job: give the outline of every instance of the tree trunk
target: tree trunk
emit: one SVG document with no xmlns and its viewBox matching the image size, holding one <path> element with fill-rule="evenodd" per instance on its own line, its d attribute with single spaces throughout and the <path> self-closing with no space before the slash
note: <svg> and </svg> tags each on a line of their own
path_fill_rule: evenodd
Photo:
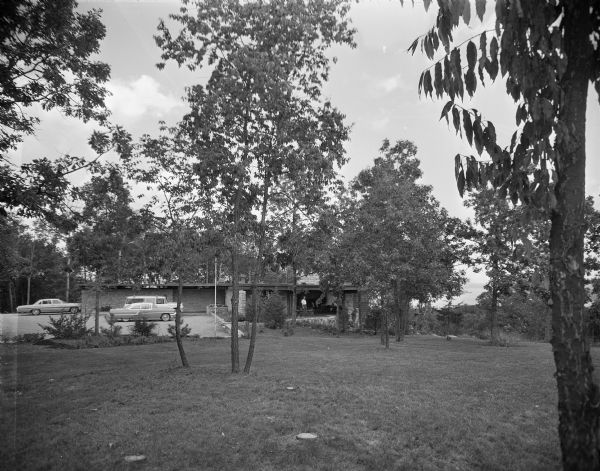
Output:
<svg viewBox="0 0 600 471">
<path fill-rule="evenodd" d="M 292 284 L 293 282 L 292 291 L 292 305 L 291 320 L 291 324 L 288 329 L 288 335 L 293 335 L 296 323 L 297 311 L 297 271 L 296 266 L 295 257 L 293 257 L 292 262 Z"/>
<path fill-rule="evenodd" d="M 100 302 L 100 286 L 98 281 L 96 282 L 95 297 L 95 307 L 94 328 L 94 333 L 95 335 L 99 335 L 99 324 Z"/>
<path fill-rule="evenodd" d="M 9 302 L 10 312 L 15 312 L 14 285 L 14 283 L 12 279 L 10 279 L 8 285 Z"/>
<path fill-rule="evenodd" d="M 341 328 L 340 323 L 340 308 L 339 303 L 337 300 L 338 298 L 336 297 L 336 334 L 339 338 Z"/>
<path fill-rule="evenodd" d="M 268 205 L 270 184 L 270 174 L 265 175 L 263 198 L 261 208 L 261 218 L 259 230 L 257 257 L 255 265 L 255 271 L 252 283 L 254 314 L 250 336 L 250 342 L 244 369 L 244 373 L 248 374 L 250 371 L 255 348 L 258 316 L 258 284 L 264 275 L 264 250 L 266 234 L 266 218 Z"/>
<path fill-rule="evenodd" d="M 389 350 L 389 319 L 388 310 L 384 309 L 384 332 L 385 348 Z"/>
<path fill-rule="evenodd" d="M 184 350 L 182 341 L 181 336 L 181 309 L 182 287 L 182 281 L 180 277 L 178 280 L 177 303 L 176 308 L 175 331 L 175 336 L 177 345 L 182 363 L 182 366 L 188 368 L 189 364 Z"/>
<path fill-rule="evenodd" d="M 397 318 L 396 339 L 397 343 L 403 341 L 405 336 L 406 328 L 408 317 L 408 310 L 409 302 L 408 297 L 405 291 L 403 283 L 399 283 L 394 279 L 393 289 L 394 303 Z"/>
<path fill-rule="evenodd" d="M 239 208 L 241 196 L 241 188 L 238 187 L 234 207 L 234 228 L 233 226 L 234 240 L 231 253 L 232 273 L 232 288 L 231 311 L 231 343 L 230 347 L 231 353 L 231 363 L 232 373 L 239 373 L 239 349 L 238 326 L 239 290 L 239 258 L 238 254 L 239 246 L 239 238 L 238 234 L 239 226 Z"/>
<path fill-rule="evenodd" d="M 495 286 L 492 286 L 492 295 L 490 311 L 490 341 L 492 345 L 499 345 L 498 326 L 497 316 L 498 304 L 498 291 Z"/>
<path fill-rule="evenodd" d="M 552 344 L 555 362 L 558 391 L 559 432 L 564 470 L 600 470 L 599 425 L 600 392 L 592 377 L 593 366 L 585 334 L 584 301 L 584 268 L 583 264 L 585 177 L 585 128 L 587 95 L 593 60 L 593 53 L 589 38 L 592 29 L 590 16 L 586 4 L 564 2 L 565 51 L 568 61 L 561 85 L 564 95 L 564 103 L 559 119 L 565 126 L 564 134 L 556 136 L 557 157 L 555 193 L 557 204 L 552 213 L 552 224 L 550 238 L 550 282 L 552 298 L 552 321 L 553 331 Z"/>
<path fill-rule="evenodd" d="M 232 373 L 239 373 L 239 349 L 238 326 L 239 291 L 239 267 L 238 242 L 237 231 L 234 234 L 234 245 L 231 256 L 232 258 L 232 285 L 231 314 L 231 361 Z"/>
<path fill-rule="evenodd" d="M 401 332 L 401 311 L 399 299 L 399 293 L 398 282 L 396 279 L 392 279 L 391 284 L 393 304 L 394 308 L 395 332 L 395 339 L 397 343 L 403 340 L 403 336 Z"/>
</svg>

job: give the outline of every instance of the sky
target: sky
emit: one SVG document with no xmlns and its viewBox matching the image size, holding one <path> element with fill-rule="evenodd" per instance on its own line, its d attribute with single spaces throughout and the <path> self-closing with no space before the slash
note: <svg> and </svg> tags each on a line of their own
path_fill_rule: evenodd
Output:
<svg viewBox="0 0 600 471">
<path fill-rule="evenodd" d="M 423 174 L 422 183 L 433 186 L 433 194 L 453 217 L 469 218 L 473 214 L 463 205 L 454 180 L 454 154 L 475 154 L 439 116 L 445 101 L 420 98 L 417 91 L 419 74 L 432 63 L 418 49 L 413 56 L 407 52 L 408 47 L 417 36 L 424 33 L 434 24 L 435 10 L 425 11 L 422 4 L 406 1 L 404 6 L 397 0 L 367 0 L 353 3 L 350 15 L 356 31 L 357 48 L 337 47 L 331 51 L 338 61 L 332 65 L 329 81 L 325 88 L 325 95 L 347 118 L 352 127 L 350 139 L 346 146 L 349 162 L 340 172 L 349 180 L 371 164 L 385 138 L 393 142 L 402 139 L 411 140 L 416 144 Z M 102 1 L 80 1 L 80 10 L 95 8 L 103 10 L 102 20 L 108 30 L 98 58 L 111 66 L 111 79 L 107 87 L 112 94 L 106 102 L 112 114 L 111 121 L 123 126 L 137 138 L 144 133 L 156 133 L 160 119 L 174 125 L 187 109 L 182 99 L 186 86 L 207 80 L 208 73 L 203 71 L 190 72 L 169 63 L 162 72 L 154 66 L 160 59 L 160 51 L 152 38 L 160 18 L 165 19 L 179 8 L 178 0 Z M 46 113 L 39 112 L 42 119 L 35 136 L 28 137 L 12 155 L 13 162 L 22 163 L 43 155 L 52 158 L 64 154 L 93 155 L 86 141 L 95 125 L 63 117 L 57 110 Z M 465 106 L 478 108 L 485 118 L 494 122 L 500 141 L 508 143 L 515 126 L 513 101 L 506 95 L 503 80 L 499 80 L 485 88 L 479 87 L 473 99 L 465 99 Z M 587 149 L 588 163 L 586 177 L 587 193 L 600 200 L 600 105 L 593 91 L 588 99 L 587 133 Z M 481 291 L 485 281 L 483 275 L 471 273 L 460 302 L 471 303 Z M 456 35 L 458 39 L 471 37 L 494 21 L 488 14 L 482 24 L 475 20 Z"/>
</svg>

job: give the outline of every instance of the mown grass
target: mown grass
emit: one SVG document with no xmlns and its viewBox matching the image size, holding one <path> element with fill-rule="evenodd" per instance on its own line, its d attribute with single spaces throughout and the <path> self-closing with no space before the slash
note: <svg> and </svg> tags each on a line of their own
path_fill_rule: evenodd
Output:
<svg viewBox="0 0 600 471">
<path fill-rule="evenodd" d="M 385 350 L 375 337 L 328 337 L 300 327 L 292 338 L 270 331 L 260 335 L 251 375 L 231 375 L 228 340 L 189 340 L 184 344 L 192 368 L 180 369 L 175 343 L 83 350 L 63 350 L 23 344 L 2 345 L 2 421 L 0 432 L 4 438 L 0 459 L 4 469 L 135 469 L 162 470 L 204 469 L 243 470 L 415 470 L 481 469 L 490 470 L 547 470 L 560 468 L 555 386 L 550 345 L 525 343 L 508 348 L 489 346 L 477 340 L 430 337 L 407 337 L 405 342 Z M 320 438 L 303 443 L 294 437 L 301 432 L 313 432 Z M 125 455 L 146 455 L 143 463 L 126 464 Z M 242 361 L 247 343 L 242 341 Z"/>
</svg>

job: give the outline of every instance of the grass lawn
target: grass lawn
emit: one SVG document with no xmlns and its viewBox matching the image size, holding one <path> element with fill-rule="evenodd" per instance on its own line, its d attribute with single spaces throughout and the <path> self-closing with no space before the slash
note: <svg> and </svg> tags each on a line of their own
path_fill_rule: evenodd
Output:
<svg viewBox="0 0 600 471">
<path fill-rule="evenodd" d="M 67 350 L 23 344 L 2 345 L 2 404 L 0 469 L 107 470 L 117 469 L 180 470 L 188 469 L 249 470 L 449 470 L 453 469 L 542 470 L 560 469 L 554 368 L 549 344 L 522 343 L 509 348 L 489 346 L 477 340 L 413 336 L 385 351 L 377 337 L 332 337 L 299 328 L 294 337 L 283 337 L 279 331 L 260 334 L 251 375 L 230 375 L 229 340 L 190 340 L 184 344 L 192 368 L 180 368 L 175 343 L 81 350 Z M 301 432 L 314 432 L 319 438 L 311 442 L 294 438 Z M 146 455 L 144 462 L 128 463 L 123 460 L 126 455 Z M 242 367 L 248 342 L 242 339 Z"/>
</svg>

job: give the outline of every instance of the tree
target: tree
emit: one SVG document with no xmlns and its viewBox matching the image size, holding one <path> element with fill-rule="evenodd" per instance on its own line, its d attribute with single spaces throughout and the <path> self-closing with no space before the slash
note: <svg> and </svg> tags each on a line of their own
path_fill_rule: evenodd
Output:
<svg viewBox="0 0 600 471">
<path fill-rule="evenodd" d="M 414 144 L 408 141 L 399 141 L 393 145 L 385 139 L 373 166 L 362 171 L 351 183 L 348 193 L 340 198 L 331 232 L 331 241 L 324 244 L 326 256 L 320 260 L 322 278 L 341 293 L 346 282 L 367 288 L 378 298 L 387 325 L 387 312 L 390 306 L 395 318 L 396 341 L 402 341 L 407 325 L 410 301 L 415 298 L 423 302 L 451 293 L 458 293 L 464 279 L 458 267 L 462 250 L 452 239 L 451 234 L 458 222 L 449 217 L 431 194 L 431 187 L 418 183 L 421 174 Z"/>
<path fill-rule="evenodd" d="M 547 273 L 548 257 L 544 242 L 547 238 L 549 228 L 541 211 L 533 217 L 527 217 L 527 208 L 520 206 L 511 208 L 506 200 L 496 199 L 493 189 L 483 189 L 471 193 L 464 205 L 473 208 L 475 215 L 475 221 L 482 230 L 474 230 L 470 236 L 473 243 L 473 262 L 484 266 L 489 281 L 486 285 L 486 298 L 489 302 L 490 322 L 490 335 L 492 344 L 499 344 L 497 314 L 501 298 L 510 295 L 512 291 L 538 288 Z"/>
<path fill-rule="evenodd" d="M 249 2 L 208 0 L 203 2 L 191 2 L 195 9 L 192 13 L 185 5 L 180 13 L 170 17 L 185 26 L 175 38 L 163 22 L 159 26 L 158 45 L 163 49 L 162 60 L 172 60 L 191 69 L 210 68 L 211 76 L 207 84 L 190 87 L 187 97 L 191 110 L 181 125 L 193 143 L 198 162 L 196 170 L 207 188 L 211 188 L 226 219 L 232 256 L 231 269 L 233 283 L 231 356 L 233 373 L 239 371 L 238 320 L 239 289 L 238 280 L 241 236 L 253 234 L 255 266 L 253 280 L 253 300 L 258 301 L 257 282 L 264 270 L 268 215 L 272 195 L 283 176 L 293 180 L 295 170 L 307 166 L 312 170 L 316 179 L 329 179 L 335 165 L 343 161 L 343 142 L 348 134 L 342 116 L 331 104 L 322 100 L 321 88 L 328 75 L 329 60 L 325 51 L 334 43 L 352 43 L 352 33 L 345 18 L 348 8 L 342 1 Z M 256 334 L 255 315 L 244 372 L 249 372 L 253 356 Z"/>
<path fill-rule="evenodd" d="M 142 268 L 138 262 L 139 257 L 135 245 L 131 243 L 141 231 L 144 225 L 140 216 L 133 211 L 130 205 L 132 201 L 130 191 L 118 170 L 109 166 L 102 174 L 96 175 L 78 190 L 78 197 L 85 203 L 81 213 L 80 227 L 68 239 L 67 246 L 76 266 L 80 269 L 85 269 L 93 273 L 96 297 L 95 334 L 98 335 L 99 327 L 100 294 L 102 287 L 110 281 L 115 282 L 129 281 L 142 277 Z"/>
<path fill-rule="evenodd" d="M 178 128 L 169 128 L 162 126 L 160 136 L 156 138 L 146 135 L 142 137 L 136 153 L 131 158 L 126 160 L 128 171 L 135 181 L 144 185 L 151 195 L 145 210 L 149 213 L 155 214 L 152 226 L 146 228 L 149 237 L 155 240 L 160 238 L 160 243 L 145 244 L 148 257 L 152 259 L 154 271 L 166 279 L 176 278 L 178 283 L 175 331 L 175 337 L 183 367 L 190 367 L 181 338 L 181 299 L 184 280 L 196 278 L 210 241 L 211 236 L 214 240 L 216 234 L 209 234 L 210 214 L 210 200 L 202 189 L 193 168 L 194 162 L 189 151 L 189 140 L 181 139 Z"/>
<path fill-rule="evenodd" d="M 485 151 L 492 161 L 479 161 L 474 156 L 456 156 L 456 175 L 459 192 L 488 184 L 495 188 L 500 199 L 508 197 L 514 202 L 547 209 L 550 213 L 550 283 L 553 333 L 552 340 L 558 391 L 559 431 L 564 469 L 600 469 L 599 412 L 600 392 L 592 376 L 592 363 L 585 335 L 586 321 L 584 313 L 584 271 L 585 127 L 588 90 L 591 81 L 600 94 L 600 49 L 597 44 L 600 27 L 600 4 L 595 0 L 572 2 L 557 0 L 538 2 L 530 0 L 511 1 L 497 0 L 495 27 L 453 48 L 453 32 L 462 20 L 466 25 L 471 22 L 471 2 L 438 0 L 439 10 L 435 25 L 428 33 L 414 41 L 409 50 L 414 52 L 419 43 L 431 60 L 440 47 L 446 55 L 420 76 L 419 90 L 426 95 L 451 98 L 442 109 L 442 118 L 451 115 L 455 131 L 463 133 L 480 155 Z M 477 110 L 465 108 L 456 102 L 466 94 L 473 95 L 486 76 L 493 81 L 500 75 L 506 78 L 506 90 L 516 102 L 516 129 L 508 146 L 502 148 L 498 143 L 494 125 Z M 476 0 L 476 15 L 482 20 L 486 9 L 486 1 Z"/>
<path fill-rule="evenodd" d="M 105 32 L 98 9 L 80 13 L 74 0 L 9 0 L 3 3 L 2 23 L 0 27 L 0 159 L 0 215 L 13 208 L 25 216 L 42 216 L 55 223 L 68 223 L 60 215 L 61 203 L 70 184 L 67 176 L 75 171 L 93 164 L 82 157 L 66 155 L 54 161 L 41 157 L 15 168 L 6 152 L 17 146 L 24 136 L 34 134 L 39 119 L 35 114 L 37 110 L 57 109 L 66 115 L 86 121 L 93 120 L 105 125 L 108 113 L 103 102 L 107 92 L 103 85 L 109 79 L 110 69 L 107 64 L 93 60 Z M 125 133 L 121 128 L 112 128 L 120 137 Z"/>
</svg>

